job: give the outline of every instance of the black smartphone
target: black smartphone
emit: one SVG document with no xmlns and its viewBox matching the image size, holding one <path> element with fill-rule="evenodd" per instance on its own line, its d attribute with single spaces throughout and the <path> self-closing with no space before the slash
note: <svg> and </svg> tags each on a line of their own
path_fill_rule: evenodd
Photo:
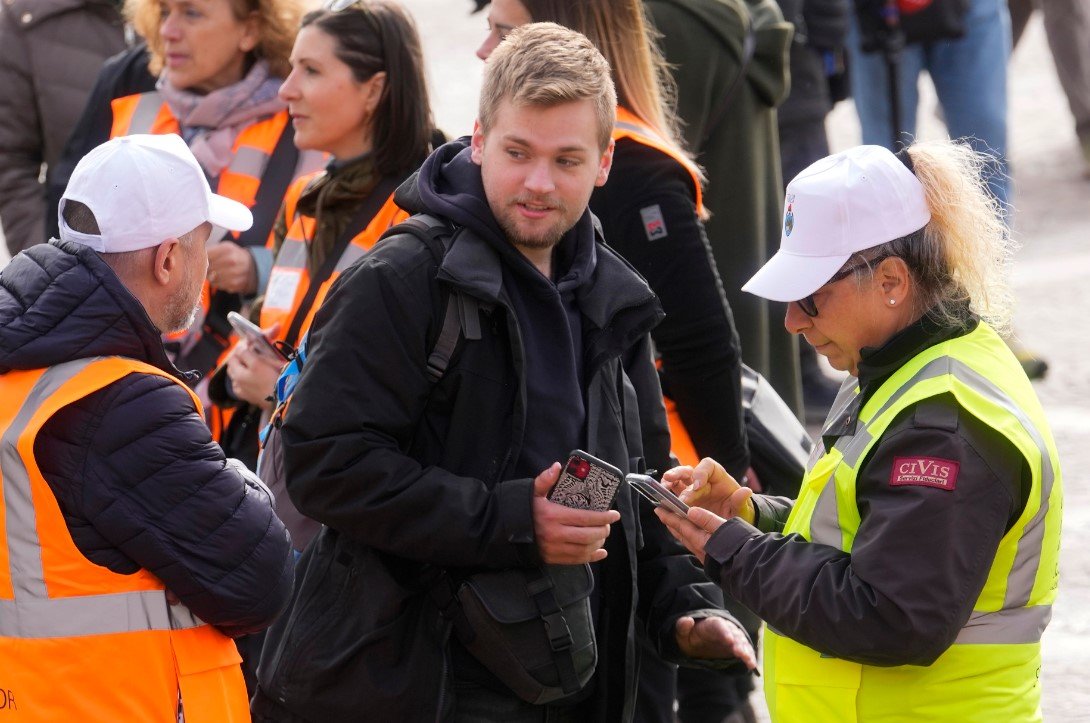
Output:
<svg viewBox="0 0 1090 723">
<path fill-rule="evenodd" d="M 687 517 L 689 507 L 667 488 L 653 478 L 647 475 L 633 473 L 626 475 L 625 480 L 642 496 L 654 505 L 665 509 L 682 517 Z"/>
<path fill-rule="evenodd" d="M 237 334 L 248 341 L 250 346 L 256 353 L 266 357 L 270 360 L 279 363 L 289 361 L 288 357 L 268 339 L 260 328 L 238 313 L 231 310 L 226 317 Z"/>
<path fill-rule="evenodd" d="M 615 495 L 623 480 L 623 476 L 619 469 L 581 450 L 574 450 L 570 454 L 558 480 L 548 495 L 549 500 L 572 508 L 602 511 L 609 510 Z"/>
</svg>

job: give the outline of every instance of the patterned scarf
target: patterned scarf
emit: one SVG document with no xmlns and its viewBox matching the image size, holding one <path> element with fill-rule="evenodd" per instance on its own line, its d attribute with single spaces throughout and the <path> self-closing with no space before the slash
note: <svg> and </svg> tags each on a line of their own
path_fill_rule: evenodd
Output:
<svg viewBox="0 0 1090 723">
<path fill-rule="evenodd" d="M 315 219 L 315 235 L 308 245 L 308 270 L 312 273 L 319 268 L 352 218 L 380 179 L 375 172 L 373 154 L 367 153 L 358 157 L 341 161 L 333 160 L 327 166 L 326 171 L 309 183 L 300 196 L 296 208 L 299 214 Z"/>
<path fill-rule="evenodd" d="M 270 76 L 267 62 L 259 59 L 241 81 L 203 95 L 171 85 L 168 71 L 163 71 L 156 86 L 174 116 L 178 119 L 183 137 L 201 166 L 211 178 L 216 178 L 232 162 L 234 145 L 240 131 L 255 120 L 272 115 L 287 107 L 276 95 L 283 79 Z"/>
</svg>

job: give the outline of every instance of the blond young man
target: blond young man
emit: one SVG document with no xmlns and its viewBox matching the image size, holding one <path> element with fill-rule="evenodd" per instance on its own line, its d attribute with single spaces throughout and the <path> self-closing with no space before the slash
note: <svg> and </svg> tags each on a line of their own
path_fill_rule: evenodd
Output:
<svg viewBox="0 0 1090 723">
<path fill-rule="evenodd" d="M 365 710 L 372 720 L 631 720 L 638 663 L 634 626 L 645 625 L 663 654 L 675 660 L 714 659 L 753 665 L 752 648 L 739 627 L 720 609 L 721 599 L 628 487 L 622 486 L 608 511 L 576 510 L 547 499 L 570 450 L 581 448 L 625 471 L 666 464 L 669 442 L 647 333 L 663 316 L 649 287 L 598 237 L 587 200 L 609 175 L 616 99 L 607 62 L 582 35 L 553 24 L 530 24 L 513 32 L 488 63 L 474 135 L 439 148 L 397 193 L 399 206 L 434 219 L 445 254 L 408 232 L 391 236 L 340 279 L 314 322 L 309 356 L 282 428 L 289 492 L 301 511 L 326 525 L 304 556 L 293 610 L 271 631 L 253 710 L 258 721 L 348 720 Z M 435 593 L 435 571 L 454 591 L 515 570 L 536 586 L 545 574 L 559 581 L 586 574 L 585 602 L 596 642 L 597 664 L 577 688 L 540 705 L 517 695 L 506 673 L 470 650 L 478 633 L 462 606 Z M 427 362 L 451 297 L 472 302 L 461 308 L 463 332 L 444 374 L 430 376 Z M 563 650 L 568 621 L 544 611 L 527 619 Z M 565 642 L 575 649 L 590 642 L 576 632 Z"/>
</svg>

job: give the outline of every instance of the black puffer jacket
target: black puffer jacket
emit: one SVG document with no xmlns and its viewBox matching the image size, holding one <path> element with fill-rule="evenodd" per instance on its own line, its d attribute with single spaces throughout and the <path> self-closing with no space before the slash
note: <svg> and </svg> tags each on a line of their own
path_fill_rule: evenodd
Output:
<svg viewBox="0 0 1090 723">
<path fill-rule="evenodd" d="M 263 492 L 251 486 L 226 462 L 186 391 L 172 381 L 153 375 L 132 374 L 62 409 L 45 424 L 35 441 L 35 455 L 43 474 L 57 498 L 76 545 L 90 561 L 123 575 L 145 569 L 153 573 L 199 617 L 233 637 L 267 627 L 288 601 L 294 576 L 289 537 Z M 158 333 L 143 308 L 90 248 L 55 240 L 17 255 L 0 274 L 0 374 L 17 369 L 36 369 L 79 358 L 113 355 L 138 359 L 185 379 L 167 359 Z M 0 404 L 18 403 L 4 398 Z"/>
</svg>

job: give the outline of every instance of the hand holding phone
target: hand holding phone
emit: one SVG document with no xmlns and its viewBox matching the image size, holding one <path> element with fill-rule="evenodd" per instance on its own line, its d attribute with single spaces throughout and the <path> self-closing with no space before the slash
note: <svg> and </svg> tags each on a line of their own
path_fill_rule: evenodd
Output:
<svg viewBox="0 0 1090 723">
<path fill-rule="evenodd" d="M 573 450 L 561 472 L 560 478 L 548 495 L 549 500 L 572 508 L 602 511 L 609 509 L 624 477 L 619 469 L 581 450 Z"/>
<path fill-rule="evenodd" d="M 661 483 L 648 475 L 632 473 L 625 476 L 625 480 L 642 496 L 653 504 L 681 517 L 687 517 L 689 507 Z"/>
<path fill-rule="evenodd" d="M 255 353 L 279 364 L 283 363 L 289 360 L 286 354 L 273 344 L 259 327 L 238 313 L 232 311 L 227 314 L 227 319 L 240 338 L 246 340 L 249 346 Z"/>
</svg>

